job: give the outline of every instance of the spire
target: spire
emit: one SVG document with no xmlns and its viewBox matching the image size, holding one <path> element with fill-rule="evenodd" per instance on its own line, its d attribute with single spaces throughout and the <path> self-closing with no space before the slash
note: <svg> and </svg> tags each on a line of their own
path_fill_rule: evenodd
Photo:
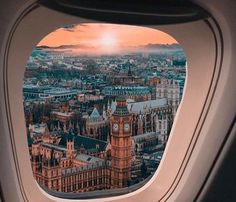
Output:
<svg viewBox="0 0 236 202">
<path fill-rule="evenodd" d="M 70 119 L 69 124 L 69 130 L 73 128 L 73 125 Z"/>
<path fill-rule="evenodd" d="M 132 112 L 133 104 L 131 104 L 130 108 L 130 112 Z"/>
<path fill-rule="evenodd" d="M 64 123 L 63 126 L 63 131 L 66 132 L 67 132 L 66 123 Z"/>
<path fill-rule="evenodd" d="M 109 111 L 111 107 L 111 103 L 109 99 L 108 100 L 107 104 L 107 108 Z"/>
<path fill-rule="evenodd" d="M 107 119 L 107 115 L 105 107 L 105 105 L 103 105 L 103 117 L 106 121 Z"/>
<path fill-rule="evenodd" d="M 91 113 L 89 117 L 90 121 L 94 122 L 99 121 L 103 120 L 102 119 L 102 118 L 98 111 L 96 107 L 95 106 L 92 113 Z"/>
<path fill-rule="evenodd" d="M 107 137 L 107 143 L 110 143 L 110 136 L 108 132 Z"/>
<path fill-rule="evenodd" d="M 131 77 L 132 75 L 131 68 L 131 64 L 129 63 L 128 76 Z"/>
<path fill-rule="evenodd" d="M 62 129 L 60 127 L 60 123 L 58 119 L 57 130 L 58 130 Z"/>
</svg>

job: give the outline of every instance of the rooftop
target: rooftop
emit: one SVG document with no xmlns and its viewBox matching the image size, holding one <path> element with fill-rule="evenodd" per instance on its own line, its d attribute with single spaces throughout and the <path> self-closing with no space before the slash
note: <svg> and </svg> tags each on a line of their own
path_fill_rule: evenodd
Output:
<svg viewBox="0 0 236 202">
<path fill-rule="evenodd" d="M 74 136 L 75 149 L 80 149 L 82 145 L 88 151 L 104 151 L 106 149 L 107 143 L 107 142 L 100 140 L 84 136 L 78 135 L 76 136 Z M 64 133 L 59 143 L 59 146 L 66 147 L 67 143 L 67 139 L 68 133 Z"/>
<path fill-rule="evenodd" d="M 96 122 L 104 120 L 103 119 L 101 115 L 99 113 L 96 107 L 95 106 L 92 112 L 89 117 L 89 120 L 93 122 Z"/>
<path fill-rule="evenodd" d="M 128 110 L 132 113 L 137 113 L 144 112 L 146 110 L 150 108 L 153 109 L 166 106 L 167 104 L 167 102 L 166 98 L 163 98 L 159 99 L 151 100 L 140 102 L 129 102 L 127 106 Z M 111 105 L 112 112 L 114 112 L 116 108 L 116 103 L 114 102 L 112 102 Z"/>
<path fill-rule="evenodd" d="M 135 136 L 132 136 L 132 138 L 134 141 L 138 141 L 142 139 L 148 139 L 154 137 L 156 137 L 160 134 L 155 132 L 149 132 L 151 133 L 147 133 Z"/>
<path fill-rule="evenodd" d="M 76 156 L 76 160 L 84 162 L 89 164 L 93 163 L 92 164 L 102 161 L 104 161 L 104 159 L 99 158 L 85 154 L 79 154 Z"/>
<path fill-rule="evenodd" d="M 57 150 L 62 151 L 66 151 L 66 148 L 56 145 L 47 143 L 41 143 L 42 146 Z"/>
<path fill-rule="evenodd" d="M 103 94 L 108 95 L 145 95 L 151 93 L 151 89 L 147 86 L 108 86 L 106 87 L 102 90 L 102 92 Z"/>
</svg>

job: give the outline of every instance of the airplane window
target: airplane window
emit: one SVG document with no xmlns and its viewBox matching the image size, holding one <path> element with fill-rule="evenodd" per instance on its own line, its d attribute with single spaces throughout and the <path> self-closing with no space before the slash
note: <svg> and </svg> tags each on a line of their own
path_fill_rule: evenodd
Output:
<svg viewBox="0 0 236 202">
<path fill-rule="evenodd" d="M 44 189 L 59 192 L 79 193 L 88 192 L 127 189 L 136 190 L 151 178 L 157 169 L 163 155 L 177 110 L 182 98 L 185 81 L 187 64 L 185 54 L 181 46 L 176 40 L 166 33 L 146 27 L 96 23 L 88 23 L 86 24 L 73 24 L 62 27 L 49 34 L 39 42 L 32 52 L 28 60 L 24 76 L 23 91 L 23 101 L 28 144 L 33 174 L 39 185 Z"/>
</svg>

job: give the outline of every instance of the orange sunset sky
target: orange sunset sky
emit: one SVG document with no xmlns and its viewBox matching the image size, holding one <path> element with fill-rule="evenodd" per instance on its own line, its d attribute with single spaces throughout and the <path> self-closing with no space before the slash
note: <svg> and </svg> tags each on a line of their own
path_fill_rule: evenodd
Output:
<svg viewBox="0 0 236 202">
<path fill-rule="evenodd" d="M 143 46 L 149 44 L 166 44 L 179 43 L 173 38 L 167 34 L 158 30 L 144 27 L 124 25 L 104 24 L 100 24 L 90 23 L 88 24 L 70 25 L 56 30 L 48 35 L 39 42 L 38 46 L 44 46 L 56 47 L 64 45 L 73 45 L 73 51 L 77 52 L 104 53 L 114 53 L 132 49 L 136 47 Z"/>
</svg>

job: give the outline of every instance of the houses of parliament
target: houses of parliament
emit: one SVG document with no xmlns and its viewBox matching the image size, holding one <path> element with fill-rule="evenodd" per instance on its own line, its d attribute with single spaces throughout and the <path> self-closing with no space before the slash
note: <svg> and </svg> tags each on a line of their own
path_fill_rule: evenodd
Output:
<svg viewBox="0 0 236 202">
<path fill-rule="evenodd" d="M 74 135 L 71 131 L 66 132 L 62 131 L 59 133 L 50 132 L 46 129 L 42 136 L 37 137 L 35 134 L 33 142 L 32 139 L 28 139 L 30 151 L 33 174 L 40 186 L 53 190 L 63 192 L 83 192 L 97 190 L 117 188 L 127 187 L 130 183 L 131 177 L 132 149 L 132 143 L 131 139 L 133 127 L 132 124 L 132 117 L 127 107 L 126 99 L 121 97 L 116 99 L 116 109 L 112 114 L 109 121 L 110 127 L 110 134 L 106 141 L 79 135 Z"/>
</svg>

